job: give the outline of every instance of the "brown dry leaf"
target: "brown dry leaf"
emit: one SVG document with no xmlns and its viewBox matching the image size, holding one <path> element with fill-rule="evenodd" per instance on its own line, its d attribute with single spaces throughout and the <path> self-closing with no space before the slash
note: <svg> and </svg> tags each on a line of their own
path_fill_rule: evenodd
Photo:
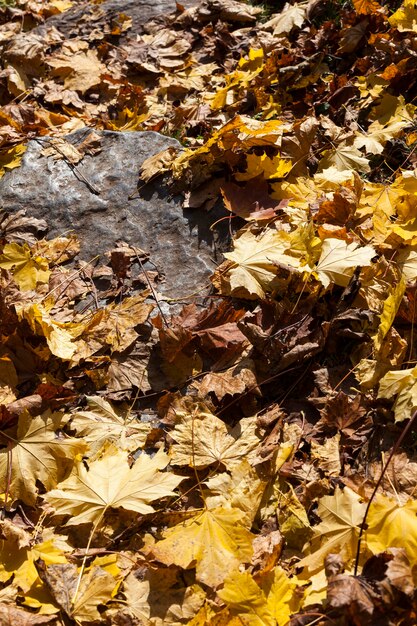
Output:
<svg viewBox="0 0 417 626">
<path fill-rule="evenodd" d="M 205 594 L 202 588 L 198 585 L 183 586 L 177 579 L 176 572 L 171 569 L 145 569 L 140 568 L 129 574 L 124 581 L 122 590 L 127 602 L 127 606 L 121 613 L 140 621 L 145 626 L 164 626 L 168 624 L 188 623 L 203 605 L 205 598 Z"/>
<path fill-rule="evenodd" d="M 79 40 L 69 40 L 64 43 L 60 52 L 47 58 L 46 62 L 52 69 L 51 75 L 59 77 L 64 79 L 64 89 L 73 90 L 84 94 L 90 89 L 99 85 L 101 81 L 101 74 L 107 73 L 105 65 L 100 62 L 96 51 L 90 48 L 86 42 Z"/>
<path fill-rule="evenodd" d="M 0 603 L 0 621 L 3 626 L 37 626 L 46 625 L 55 626 L 56 623 L 55 616 L 45 615 L 38 615 L 11 604 L 6 604 Z"/>
<path fill-rule="evenodd" d="M 242 359 L 238 364 L 221 373 L 212 372 L 204 376 L 199 383 L 192 383 L 192 387 L 196 388 L 200 398 L 205 398 L 212 392 L 218 401 L 222 401 L 226 395 L 240 395 L 248 392 L 261 396 L 254 370 L 254 362 L 249 359 Z"/>
<path fill-rule="evenodd" d="M 41 560 L 38 564 L 38 571 L 55 601 L 68 616 L 81 623 L 88 623 L 100 619 L 101 614 L 98 610 L 99 605 L 106 605 L 111 598 L 117 582 L 111 574 L 98 566 L 94 566 L 82 576 L 78 588 L 79 574 L 77 567 L 73 564 L 60 564 L 47 566 Z"/>
</svg>

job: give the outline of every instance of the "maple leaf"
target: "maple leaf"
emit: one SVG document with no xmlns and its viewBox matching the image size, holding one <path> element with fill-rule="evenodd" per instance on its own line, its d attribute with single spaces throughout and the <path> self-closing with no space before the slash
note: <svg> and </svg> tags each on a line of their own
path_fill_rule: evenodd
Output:
<svg viewBox="0 0 417 626">
<path fill-rule="evenodd" d="M 55 616 L 43 615 L 37 615 L 32 612 L 23 609 L 13 605 L 12 604 L 0 603 L 0 621 L 3 626 L 40 626 L 47 625 L 54 626 Z"/>
<path fill-rule="evenodd" d="M 417 11 L 414 0 L 404 0 L 403 4 L 388 18 L 388 20 L 391 26 L 397 28 L 401 32 L 405 32 L 409 31 L 413 32 L 417 32 Z"/>
<path fill-rule="evenodd" d="M 255 153 L 246 155 L 247 163 L 245 172 L 239 172 L 235 174 L 235 179 L 238 181 L 246 181 L 262 175 L 266 179 L 285 177 L 284 176 L 291 171 L 292 163 L 289 159 L 284 159 L 279 156 L 271 158 L 264 154 L 258 157 Z"/>
<path fill-rule="evenodd" d="M 307 3 L 295 3 L 291 5 L 287 3 L 280 14 L 273 17 L 263 25 L 265 29 L 273 29 L 273 35 L 288 34 L 296 26 L 301 27 L 307 15 Z"/>
<path fill-rule="evenodd" d="M 26 146 L 21 144 L 12 147 L 5 150 L 0 150 L 0 178 L 4 175 L 6 171 L 13 169 L 20 166 L 22 161 L 23 155 L 26 150 Z"/>
<path fill-rule="evenodd" d="M 353 5 L 357 13 L 364 15 L 370 15 L 376 13 L 382 9 L 381 5 L 380 5 L 374 0 L 352 0 Z"/>
<path fill-rule="evenodd" d="M 412 412 L 417 408 L 417 367 L 403 370 L 392 370 L 386 373 L 380 380 L 379 385 L 378 397 L 390 399 L 396 397 L 393 407 L 396 421 L 402 421 L 411 417 Z"/>
<path fill-rule="evenodd" d="M 319 500 L 317 514 L 322 521 L 313 528 L 314 534 L 309 547 L 310 554 L 302 559 L 297 565 L 308 567 L 309 571 L 316 571 L 322 567 L 327 554 L 340 551 L 347 559 L 356 554 L 357 541 L 359 532 L 359 527 L 362 522 L 366 507 L 357 494 L 347 487 L 342 490 L 337 487 L 333 496 L 325 496 Z"/>
<path fill-rule="evenodd" d="M 127 605 L 126 609 L 122 611 L 122 615 L 128 615 L 137 619 L 146 626 L 163 626 L 174 623 L 187 623 L 196 614 L 203 604 L 205 599 L 205 594 L 202 588 L 197 584 L 186 586 L 179 581 L 176 574 L 172 569 L 164 568 L 145 569 L 141 567 L 130 573 L 123 582 L 123 594 L 126 598 Z"/>
<path fill-rule="evenodd" d="M 39 580 L 36 563 L 41 558 L 45 563 L 49 564 L 67 563 L 67 559 L 60 545 L 63 539 L 56 536 L 51 539 L 25 546 L 21 546 L 16 542 L 15 538 L 11 538 L 0 540 L 1 551 L 0 578 L 1 582 L 7 582 L 13 575 L 13 583 L 26 594 L 30 596 L 33 587 Z M 31 542 L 34 540 L 30 537 Z M 68 545 L 64 546 L 69 549 Z"/>
<path fill-rule="evenodd" d="M 49 66 L 53 68 L 52 75 L 64 77 L 64 85 L 65 89 L 77 91 L 84 95 L 91 88 L 100 84 L 101 76 L 106 70 L 105 66 L 100 62 L 96 51 L 89 48 L 88 43 L 80 40 L 70 40 L 64 43 L 60 53 L 49 57 L 46 61 Z"/>
<path fill-rule="evenodd" d="M 257 472 L 249 463 L 247 459 L 243 459 L 240 464 L 234 467 L 230 473 L 221 473 L 214 476 L 205 481 L 206 488 L 205 495 L 206 505 L 211 509 L 218 507 L 230 507 L 241 510 L 244 514 L 242 521 L 247 527 L 251 526 L 257 514 L 267 483 L 259 476 Z"/>
<path fill-rule="evenodd" d="M 34 506 L 38 492 L 36 485 L 37 480 L 48 490 L 55 486 L 71 466 L 76 455 L 84 453 L 86 446 L 83 441 L 57 434 L 66 422 L 62 414 L 47 412 L 40 416 L 32 417 L 27 411 L 23 411 L 19 418 L 17 426 L 0 432 L 7 444 L 7 448 L 0 449 L 0 472 L 3 488 L 6 489 L 10 474 L 10 490 L 13 498 L 21 500 L 27 504 Z M 9 471 L 9 462 L 11 466 Z"/>
<path fill-rule="evenodd" d="M 180 417 L 180 421 L 169 434 L 176 443 L 171 447 L 172 463 L 176 465 L 186 465 L 197 468 L 205 467 L 214 463 L 224 465 L 229 469 L 233 469 L 244 457 L 249 461 L 253 458 L 254 452 L 260 441 L 256 417 L 244 418 L 232 429 L 228 429 L 224 422 L 211 413 L 196 410 L 189 414 L 183 413 Z"/>
<path fill-rule="evenodd" d="M 365 537 L 366 543 L 369 549 L 375 554 L 392 547 L 404 548 L 412 565 L 417 564 L 417 537 L 416 533 L 417 521 L 417 500 L 408 499 L 404 504 L 400 504 L 398 500 L 391 499 L 381 494 L 377 494 L 370 506 L 366 520 L 367 526 Z"/>
<path fill-rule="evenodd" d="M 273 288 L 273 281 L 278 272 L 279 264 L 285 264 L 295 268 L 310 269 L 308 262 L 315 252 L 316 243 L 320 241 L 312 236 L 309 227 L 302 226 L 292 233 L 280 230 L 267 229 L 257 237 L 249 230 L 245 230 L 234 242 L 234 251 L 223 255 L 234 264 L 226 264 L 217 269 L 213 281 L 216 285 L 218 280 L 223 289 L 222 281 L 230 283 L 230 293 L 235 296 L 251 299 L 265 297 L 265 293 Z"/>
<path fill-rule="evenodd" d="M 260 585 L 256 583 L 248 571 L 242 572 L 234 571 L 225 579 L 223 588 L 216 593 L 227 604 L 231 613 L 243 617 L 244 623 L 253 626 L 286 626 L 291 614 L 297 610 L 301 599 L 295 595 L 297 584 L 296 579 L 289 579 L 283 569 L 278 566 L 262 578 Z"/>
<path fill-rule="evenodd" d="M 317 274 L 324 287 L 328 287 L 331 282 L 341 286 L 347 286 L 357 266 L 370 266 L 372 258 L 377 254 L 371 246 L 360 246 L 355 243 L 348 244 L 342 240 L 329 238 L 324 240 L 320 257 L 313 271 Z"/>
<path fill-rule="evenodd" d="M 81 623 L 99 620 L 102 614 L 97 610 L 99 605 L 105 605 L 111 599 L 112 593 L 116 586 L 117 582 L 111 574 L 99 566 L 95 565 L 79 579 L 77 566 L 71 563 L 48 565 L 42 561 L 38 565 L 39 573 L 59 607 L 70 617 Z"/>
<path fill-rule="evenodd" d="M 88 410 L 84 411 L 76 411 L 71 418 L 71 427 L 76 431 L 77 435 L 89 444 L 92 452 L 97 452 L 103 445 L 107 441 L 113 442 L 123 450 L 132 452 L 143 446 L 145 442 L 150 429 L 149 425 L 139 422 L 135 416 L 130 416 L 128 408 L 117 409 L 104 399 L 98 396 L 87 396 Z"/>
<path fill-rule="evenodd" d="M 322 171 L 333 166 L 339 171 L 355 170 L 356 171 L 365 173 L 370 171 L 369 161 L 365 158 L 357 148 L 351 145 L 341 144 L 336 148 L 329 150 L 325 150 L 323 153 L 323 158 L 319 161 L 319 166 Z"/>
<path fill-rule="evenodd" d="M 253 551 L 252 544 L 253 536 L 242 523 L 243 513 L 237 509 L 219 507 L 211 510 L 207 509 L 198 513 L 192 518 L 165 531 L 163 539 L 155 544 L 151 551 L 159 561 L 168 565 L 173 563 L 185 569 L 196 567 L 196 576 L 199 581 L 212 587 L 217 587 L 223 582 L 229 571 L 241 563 L 249 562 Z"/>
<path fill-rule="evenodd" d="M 12 402 L 17 398 L 15 393 L 18 382 L 18 376 L 14 365 L 9 356 L 4 356 L 0 358 L 0 403 L 5 404 Z"/>
<path fill-rule="evenodd" d="M 16 243 L 8 243 L 3 248 L 2 254 L 0 256 L 0 267 L 11 270 L 14 278 L 16 282 L 23 291 L 35 289 L 38 284 L 46 284 L 49 279 L 50 273 L 48 261 L 44 258 L 38 255 L 33 255 L 29 247 L 25 242 L 22 246 Z"/>
<path fill-rule="evenodd" d="M 88 523 L 99 524 L 106 512 L 110 509 L 122 508 L 144 515 L 155 511 L 149 502 L 175 494 L 174 490 L 184 478 L 171 473 L 164 473 L 159 471 L 167 466 L 171 459 L 161 450 L 152 458 L 145 454 L 140 455 L 133 465 L 129 467 L 127 453 L 110 446 L 103 452 L 102 457 L 89 463 L 88 470 L 82 462 L 76 463 L 70 477 L 59 484 L 59 488 L 49 491 L 44 498 L 54 507 L 56 515 L 69 515 L 73 516 L 65 524 L 70 525 Z"/>
<path fill-rule="evenodd" d="M 45 337 L 49 348 L 52 354 L 64 360 L 71 360 L 78 348 L 73 341 L 73 337 L 69 330 L 70 324 L 61 323 L 54 320 L 49 314 L 44 305 L 37 303 L 30 303 L 20 304 L 15 306 L 19 319 L 26 319 L 34 333 Z"/>
</svg>

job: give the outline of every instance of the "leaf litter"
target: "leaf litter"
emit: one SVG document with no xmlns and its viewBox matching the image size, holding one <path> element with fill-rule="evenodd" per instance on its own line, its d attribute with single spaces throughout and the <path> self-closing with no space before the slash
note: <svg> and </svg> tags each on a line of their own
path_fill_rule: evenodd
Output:
<svg viewBox="0 0 417 626">
<path fill-rule="evenodd" d="M 158 274 L 142 270 L 146 253 L 122 243 L 105 258 L 88 263 L 78 260 L 77 234 L 46 240 L 47 224 L 22 212 L 0 214 L 0 445 L 1 503 L 0 622 L 15 625 L 171 625 L 412 626 L 416 623 L 416 487 L 415 414 L 417 407 L 415 322 L 417 265 L 416 208 L 415 40 L 417 13 L 414 1 L 295 2 L 257 6 L 234 0 L 207 0 L 150 21 L 136 38 L 129 34 L 133 22 L 127 14 L 106 14 L 95 1 L 67 37 L 56 28 L 41 27 L 49 17 L 73 11 L 81 2 L 18 0 L 0 5 L 1 86 L 0 175 L 20 165 L 28 139 L 46 137 L 43 152 L 76 168 L 85 155 L 101 150 L 97 135 L 76 150 L 65 141 L 65 134 L 88 125 L 99 130 L 157 130 L 182 141 L 181 151 L 172 147 L 142 164 L 141 185 L 164 173 L 173 191 L 184 193 L 186 207 L 209 212 L 216 202 L 223 202 L 232 240 L 204 295 L 167 316 L 157 311 Z"/>
</svg>

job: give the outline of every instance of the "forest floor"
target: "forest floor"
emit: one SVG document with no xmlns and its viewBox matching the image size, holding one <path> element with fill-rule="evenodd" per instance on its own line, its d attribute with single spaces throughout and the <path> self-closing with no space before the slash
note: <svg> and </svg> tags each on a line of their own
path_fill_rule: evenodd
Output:
<svg viewBox="0 0 417 626">
<path fill-rule="evenodd" d="M 100 131 L 157 131 L 181 142 L 144 162 L 137 184 L 150 186 L 162 176 L 173 194 L 184 194 L 184 208 L 206 213 L 222 202 L 231 242 L 207 287 L 170 315 L 162 308 L 158 272 L 145 270 L 147 251 L 122 243 L 92 263 L 77 259 L 82 231 L 50 239 L 40 238 L 45 226 L 33 212 L 0 213 L 0 452 L 1 498 L 0 625 L 229 626 L 414 626 L 417 622 L 417 349 L 415 337 L 417 272 L 417 9 L 413 0 L 382 2 L 360 0 L 251 4 L 229 0 L 207 0 L 159 17 L 134 32 L 137 18 L 116 9 L 114 1 L 4 0 L 0 2 L 0 176 L 20 166 L 29 139 L 50 136 L 49 156 L 75 165 L 98 147 L 93 141 L 78 151 L 64 137 L 85 125 Z"/>
</svg>

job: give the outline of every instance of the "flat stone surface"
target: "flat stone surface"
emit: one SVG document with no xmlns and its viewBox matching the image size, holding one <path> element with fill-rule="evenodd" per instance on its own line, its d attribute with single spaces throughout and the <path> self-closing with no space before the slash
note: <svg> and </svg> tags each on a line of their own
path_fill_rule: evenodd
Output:
<svg viewBox="0 0 417 626">
<path fill-rule="evenodd" d="M 106 0 L 100 4 L 94 5 L 89 2 L 78 4 L 60 15 L 52 16 L 46 21 L 46 25 L 53 25 L 67 37 L 78 35 L 86 35 L 104 23 L 116 18 L 122 13 L 132 18 L 132 26 L 127 32 L 128 36 L 142 33 L 144 24 L 158 16 L 176 13 L 176 0 Z M 185 0 L 182 4 L 186 9 L 198 4 L 198 0 Z"/>
<path fill-rule="evenodd" d="M 30 141 L 20 167 L 10 171 L 0 180 L 1 208 L 11 212 L 24 208 L 29 215 L 46 220 L 50 228 L 48 236 L 58 236 L 74 230 L 81 240 L 81 258 L 88 260 L 111 249 L 118 240 L 126 241 L 150 253 L 150 259 L 166 277 L 159 290 L 170 297 L 180 297 L 194 292 L 207 285 L 209 276 L 220 259 L 210 226 L 222 215 L 222 209 L 204 210 L 182 210 L 181 197 L 171 198 L 163 182 L 150 183 L 138 194 L 139 169 L 144 160 L 169 146 L 179 146 L 178 142 L 154 132 L 129 132 L 95 131 L 101 138 L 102 151 L 92 156 L 86 154 L 74 172 L 64 159 L 55 160 L 41 154 L 47 146 L 47 138 Z M 86 128 L 66 136 L 67 141 L 77 146 L 93 131 Z M 98 192 L 98 196 L 91 191 L 85 181 L 89 182 Z"/>
</svg>

